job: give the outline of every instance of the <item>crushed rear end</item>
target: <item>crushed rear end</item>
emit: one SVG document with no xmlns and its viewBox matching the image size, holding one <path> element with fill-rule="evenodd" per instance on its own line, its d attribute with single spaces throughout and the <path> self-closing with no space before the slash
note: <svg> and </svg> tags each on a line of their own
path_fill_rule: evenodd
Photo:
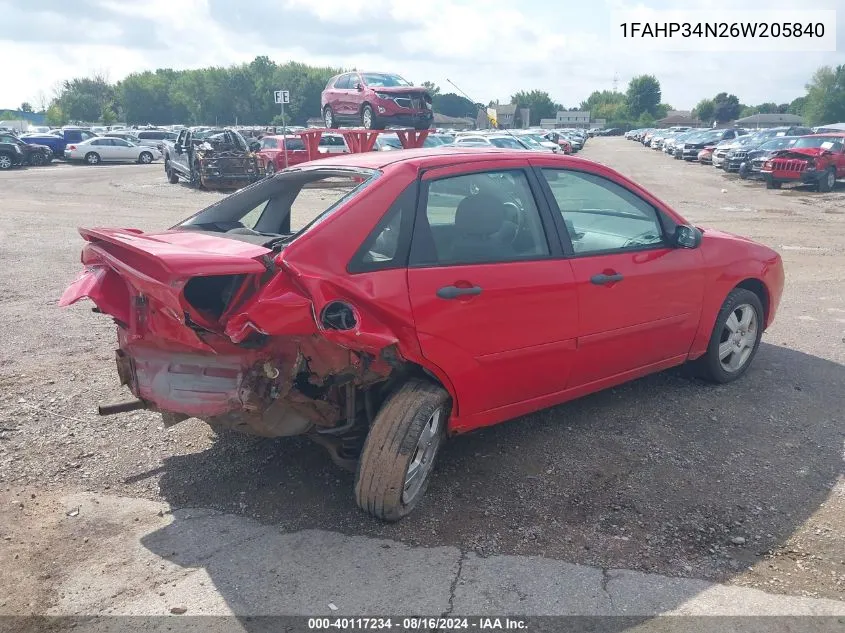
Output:
<svg viewBox="0 0 845 633">
<path fill-rule="evenodd" d="M 64 307 L 87 297 L 96 305 L 95 311 L 111 316 L 117 326 L 116 368 L 121 383 L 130 389 L 138 401 L 101 409 L 108 413 L 140 408 L 159 412 L 168 426 L 190 417 L 200 418 L 216 429 L 229 428 L 270 437 L 325 431 L 330 434 L 351 427 L 359 414 L 369 403 L 361 402 L 360 391 L 385 380 L 390 373 L 389 350 L 380 355 L 379 348 L 390 346 L 389 336 L 374 346 L 364 332 L 348 333 L 356 345 L 345 345 L 318 327 L 310 294 L 277 254 L 264 246 L 205 232 L 174 230 L 153 234 L 124 229 L 80 229 L 85 242 L 82 255 L 83 271 L 64 293 L 59 302 Z"/>
</svg>

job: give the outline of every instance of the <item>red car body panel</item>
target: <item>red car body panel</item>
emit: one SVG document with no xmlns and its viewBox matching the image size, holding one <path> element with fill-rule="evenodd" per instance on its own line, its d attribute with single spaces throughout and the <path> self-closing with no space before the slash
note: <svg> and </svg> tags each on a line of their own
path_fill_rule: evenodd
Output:
<svg viewBox="0 0 845 633">
<path fill-rule="evenodd" d="M 399 268 L 351 274 L 346 267 L 397 196 L 418 180 L 479 170 L 545 167 L 580 170 L 606 177 L 648 202 L 677 223 L 686 223 L 675 211 L 627 178 L 604 166 L 575 158 L 528 152 L 442 148 L 326 157 L 320 165 L 381 170 L 361 194 L 349 199 L 318 225 L 272 256 L 267 249 L 224 237 L 177 231 L 149 234 L 134 230 L 83 229 L 85 273 L 67 289 L 60 302 L 64 306 L 86 297 L 119 322 L 118 368 L 122 381 L 154 409 L 182 416 L 222 416 L 239 410 L 251 415 L 252 432 L 276 433 L 258 387 L 280 374 L 289 376 L 306 361 L 312 376 L 353 375 L 360 385 L 389 376 L 394 361 L 414 363 L 438 379 L 453 398 L 450 432 L 465 432 L 572 399 L 698 357 L 706 351 L 715 318 L 727 294 L 740 283 L 761 283 L 766 295 L 766 326 L 773 321 L 785 278 L 778 253 L 747 239 L 705 229 L 699 249 L 661 248 L 603 255 L 473 265 Z M 186 299 L 185 287 L 195 275 L 245 275 L 246 280 L 224 313 L 213 318 Z M 326 306 L 337 299 L 353 304 L 358 323 L 350 330 L 327 330 L 316 319 Z M 292 392 L 286 404 L 328 426 L 336 412 L 324 403 L 307 402 Z M 447 285 L 482 284 L 484 294 L 454 301 L 438 299 L 435 289 Z M 592 274 L 622 271 L 625 282 L 600 286 L 589 283 Z M 266 338 L 263 345 L 245 348 L 241 344 L 257 333 Z"/>
</svg>

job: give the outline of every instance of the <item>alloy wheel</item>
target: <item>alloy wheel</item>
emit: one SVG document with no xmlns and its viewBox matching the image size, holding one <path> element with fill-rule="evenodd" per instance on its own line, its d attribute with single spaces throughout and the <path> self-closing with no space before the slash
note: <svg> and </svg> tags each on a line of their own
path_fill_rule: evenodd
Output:
<svg viewBox="0 0 845 633">
<path fill-rule="evenodd" d="M 406 473 L 401 501 L 406 504 L 411 504 L 419 493 L 433 466 L 440 443 L 440 439 L 442 419 L 442 408 L 438 408 L 431 415 L 422 430 Z"/>
<path fill-rule="evenodd" d="M 742 304 L 735 307 L 726 321 L 721 334 L 718 354 L 720 363 L 723 370 L 728 373 L 734 373 L 742 369 L 748 361 L 752 354 L 756 345 L 758 329 L 757 315 L 755 310 L 750 304 Z"/>
</svg>

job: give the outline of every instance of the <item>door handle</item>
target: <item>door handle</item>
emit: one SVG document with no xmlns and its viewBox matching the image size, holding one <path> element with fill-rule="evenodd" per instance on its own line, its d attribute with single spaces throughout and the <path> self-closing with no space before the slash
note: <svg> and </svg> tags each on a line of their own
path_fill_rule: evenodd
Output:
<svg viewBox="0 0 845 633">
<path fill-rule="evenodd" d="M 603 285 L 612 283 L 620 281 L 624 278 L 621 273 L 605 274 L 603 273 L 592 276 L 590 280 L 592 284 L 599 285 Z"/>
<path fill-rule="evenodd" d="M 440 298 L 445 299 L 455 299 L 462 296 L 471 296 L 480 295 L 482 291 L 482 287 L 475 286 L 469 287 L 445 286 L 440 288 L 436 291 L 436 295 Z"/>
</svg>

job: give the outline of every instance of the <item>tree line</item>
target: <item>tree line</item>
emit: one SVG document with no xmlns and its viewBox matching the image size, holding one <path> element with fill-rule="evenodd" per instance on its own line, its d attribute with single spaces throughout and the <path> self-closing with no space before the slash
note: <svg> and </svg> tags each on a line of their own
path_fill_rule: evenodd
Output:
<svg viewBox="0 0 845 633">
<path fill-rule="evenodd" d="M 211 67 L 187 70 L 160 69 L 131 74 L 114 84 L 102 76 L 69 79 L 61 83 L 46 110 L 48 124 L 56 125 L 77 122 L 156 124 L 278 125 L 281 121 L 280 108 L 273 102 L 272 91 L 282 89 L 290 91 L 290 104 L 285 106 L 287 124 L 304 125 L 308 118 L 320 116 L 320 96 L 328 80 L 345 69 L 330 67 L 316 67 L 294 62 L 278 64 L 266 56 L 258 56 L 252 62 L 226 67 Z M 554 118 L 558 110 L 589 110 L 593 119 L 605 119 L 607 127 L 645 127 L 666 116 L 672 106 L 663 102 L 660 82 L 655 76 L 646 74 L 632 78 L 624 92 L 606 90 L 594 92 L 576 107 L 567 108 L 553 100 L 545 90 L 521 91 L 511 95 L 510 103 L 530 110 L 530 121 L 516 123 L 534 125 L 544 118 Z M 806 93 L 787 103 L 742 104 L 736 95 L 723 93 L 699 101 L 692 114 L 705 123 L 721 123 L 757 113 L 789 113 L 801 115 L 809 125 L 845 121 L 845 65 L 819 67 L 806 86 Z M 423 81 L 432 93 L 434 111 L 450 117 L 475 117 L 485 106 L 455 93 L 442 93 L 438 85 Z M 20 109 L 32 111 L 32 105 L 25 102 Z"/>
</svg>

